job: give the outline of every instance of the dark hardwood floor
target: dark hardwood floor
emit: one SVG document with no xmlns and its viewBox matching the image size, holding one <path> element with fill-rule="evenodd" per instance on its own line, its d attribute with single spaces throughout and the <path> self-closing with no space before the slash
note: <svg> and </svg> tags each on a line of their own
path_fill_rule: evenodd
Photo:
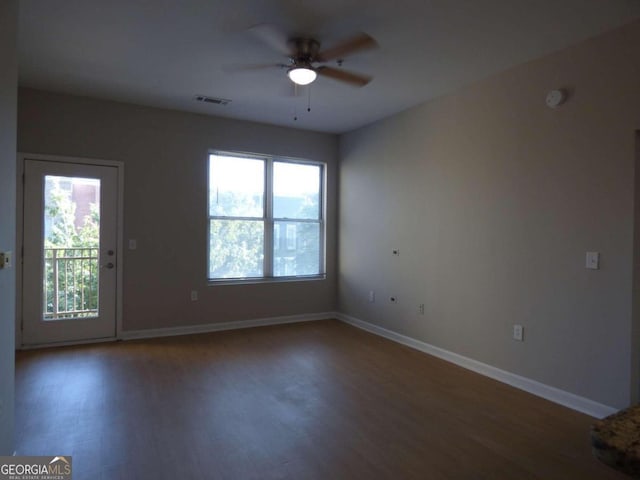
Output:
<svg viewBox="0 0 640 480">
<path fill-rule="evenodd" d="M 589 439 L 591 418 L 334 320 L 179 337 L 18 352 L 16 369 L 17 451 L 19 455 L 73 455 L 74 480 L 89 479 L 472 479 L 581 479 L 627 479 L 591 457 Z"/>
</svg>

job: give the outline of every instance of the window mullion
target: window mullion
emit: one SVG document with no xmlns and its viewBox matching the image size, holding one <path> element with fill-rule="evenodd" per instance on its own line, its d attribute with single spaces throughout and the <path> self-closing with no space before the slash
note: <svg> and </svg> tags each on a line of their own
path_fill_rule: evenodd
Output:
<svg viewBox="0 0 640 480">
<path fill-rule="evenodd" d="M 263 217 L 256 217 L 234 216 L 224 216 L 210 215 L 209 218 L 211 220 L 225 220 L 254 221 L 258 221 L 263 220 Z"/>
<path fill-rule="evenodd" d="M 273 217 L 273 160 L 269 158 L 265 160 L 266 164 L 265 173 L 265 200 L 264 223 L 264 263 L 263 265 L 265 277 L 273 277 L 273 224 L 274 226 Z"/>
<path fill-rule="evenodd" d="M 299 223 L 303 223 L 322 224 L 322 219 L 303 219 L 283 217 L 284 218 L 273 218 L 271 219 L 275 222 L 284 222 Z"/>
</svg>

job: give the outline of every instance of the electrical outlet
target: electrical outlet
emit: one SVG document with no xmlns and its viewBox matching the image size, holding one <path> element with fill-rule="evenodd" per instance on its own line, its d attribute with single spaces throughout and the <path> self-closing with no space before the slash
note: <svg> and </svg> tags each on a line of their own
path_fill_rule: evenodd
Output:
<svg viewBox="0 0 640 480">
<path fill-rule="evenodd" d="M 198 291 L 194 290 L 192 290 L 190 295 L 191 301 L 197 301 L 198 299 Z"/>
<path fill-rule="evenodd" d="M 419 304 L 418 311 L 418 312 L 420 315 L 424 315 L 425 313 L 425 307 L 424 303 L 421 304 Z"/>
<path fill-rule="evenodd" d="M 513 339 L 517 341 L 524 341 L 523 334 L 524 336 L 524 327 L 521 325 L 515 324 L 517 325 L 513 325 Z"/>
<path fill-rule="evenodd" d="M 369 303 L 375 303 L 375 293 L 372 289 L 372 291 L 369 291 L 368 295 L 368 299 Z"/>
<path fill-rule="evenodd" d="M 9 252 L 0 252 L 0 269 L 7 269 L 12 268 L 12 252 L 8 251 Z"/>
<path fill-rule="evenodd" d="M 394 303 L 394 304 L 398 302 L 398 300 L 396 296 L 390 296 L 389 299 L 390 303 Z"/>
</svg>

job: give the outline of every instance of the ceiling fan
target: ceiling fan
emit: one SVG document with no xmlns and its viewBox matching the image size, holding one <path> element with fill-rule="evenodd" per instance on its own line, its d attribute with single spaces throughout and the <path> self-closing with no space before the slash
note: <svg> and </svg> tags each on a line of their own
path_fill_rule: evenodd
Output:
<svg viewBox="0 0 640 480">
<path fill-rule="evenodd" d="M 288 57 L 288 63 L 271 65 L 286 69 L 288 77 L 297 85 L 307 85 L 315 81 L 318 75 L 327 77 L 359 87 L 363 87 L 371 81 L 372 77 L 321 64 L 335 60 L 340 68 L 345 57 L 356 52 L 376 48 L 378 45 L 374 38 L 365 33 L 360 33 L 339 43 L 331 48 L 320 50 L 321 42 L 311 36 L 298 36 L 290 37 L 271 24 L 260 24 L 251 28 L 250 32 L 276 51 Z"/>
</svg>

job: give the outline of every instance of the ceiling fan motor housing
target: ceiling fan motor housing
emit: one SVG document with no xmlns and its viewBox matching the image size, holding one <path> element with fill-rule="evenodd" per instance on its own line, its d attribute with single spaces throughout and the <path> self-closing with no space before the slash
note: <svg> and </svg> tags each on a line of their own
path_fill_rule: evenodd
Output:
<svg viewBox="0 0 640 480">
<path fill-rule="evenodd" d="M 294 53 L 291 57 L 292 62 L 295 66 L 311 68 L 311 64 L 315 62 L 320 48 L 320 44 L 317 40 L 309 38 L 295 38 L 290 41 L 290 44 Z"/>
</svg>

